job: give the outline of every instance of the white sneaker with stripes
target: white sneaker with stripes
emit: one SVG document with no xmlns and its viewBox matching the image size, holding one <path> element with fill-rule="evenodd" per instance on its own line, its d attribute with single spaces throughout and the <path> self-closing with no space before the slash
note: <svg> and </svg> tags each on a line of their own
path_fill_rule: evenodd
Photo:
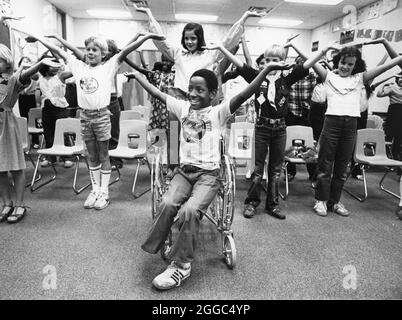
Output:
<svg viewBox="0 0 402 320">
<path fill-rule="evenodd" d="M 180 265 L 174 261 L 172 262 L 163 273 L 162 273 L 153 279 L 152 283 L 156 288 L 161 290 L 165 290 L 180 286 L 182 281 L 189 277 L 191 273 L 191 263 L 186 264 L 186 266 Z"/>
</svg>

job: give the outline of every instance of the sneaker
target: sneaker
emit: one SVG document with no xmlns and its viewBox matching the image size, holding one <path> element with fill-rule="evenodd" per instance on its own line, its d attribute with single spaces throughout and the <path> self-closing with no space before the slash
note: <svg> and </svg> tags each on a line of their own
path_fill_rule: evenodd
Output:
<svg viewBox="0 0 402 320">
<path fill-rule="evenodd" d="M 251 218 L 255 215 L 256 211 L 256 207 L 252 204 L 250 204 L 250 203 L 246 205 L 244 210 L 243 215 L 246 218 Z"/>
<path fill-rule="evenodd" d="M 46 159 L 44 161 L 43 159 L 40 163 L 41 167 L 48 167 L 52 164 Z"/>
<path fill-rule="evenodd" d="M 173 260 L 172 262 L 165 271 L 153 279 L 152 283 L 156 288 L 161 290 L 165 290 L 180 286 L 183 280 L 189 277 L 191 273 L 191 265 L 189 262 L 188 266 L 184 267 L 180 265 Z"/>
<path fill-rule="evenodd" d="M 96 191 L 92 190 L 89 194 L 84 204 L 84 208 L 86 209 L 90 209 L 95 207 L 95 204 L 98 197 L 98 193 Z"/>
<path fill-rule="evenodd" d="M 342 216 L 349 216 L 349 212 L 344 206 L 342 203 L 338 202 L 339 203 L 334 204 L 332 208 L 332 210 L 333 212 L 338 214 Z"/>
<path fill-rule="evenodd" d="M 249 170 L 247 171 L 245 176 L 246 180 L 250 180 L 251 178 L 252 173 L 251 170 Z"/>
<path fill-rule="evenodd" d="M 327 216 L 327 206 L 325 201 L 321 201 L 317 200 L 314 206 L 314 211 L 320 216 Z"/>
<path fill-rule="evenodd" d="M 69 168 L 73 166 L 73 162 L 69 160 L 66 160 L 64 163 L 64 168 Z"/>
<path fill-rule="evenodd" d="M 100 210 L 104 209 L 105 208 L 109 205 L 110 201 L 108 194 L 105 192 L 101 192 L 98 196 L 94 205 L 95 209 Z"/>
</svg>

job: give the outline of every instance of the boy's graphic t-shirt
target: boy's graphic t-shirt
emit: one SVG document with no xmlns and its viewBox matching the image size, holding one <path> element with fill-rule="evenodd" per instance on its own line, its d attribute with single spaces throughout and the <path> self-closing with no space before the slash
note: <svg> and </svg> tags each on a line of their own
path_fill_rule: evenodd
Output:
<svg viewBox="0 0 402 320">
<path fill-rule="evenodd" d="M 181 125 L 180 142 L 180 164 L 191 165 L 207 170 L 213 170 L 219 168 L 220 164 L 220 136 L 226 127 L 226 122 L 231 116 L 229 105 L 229 100 L 213 107 L 211 106 L 197 110 L 191 109 L 189 101 L 178 100 L 169 96 L 167 99 L 167 106 L 169 111 L 175 114 L 180 121 Z"/>
<path fill-rule="evenodd" d="M 79 60 L 75 56 L 70 56 L 67 62 L 68 67 L 70 68 L 76 81 L 78 104 L 82 109 L 98 109 L 106 107 L 110 104 L 110 96 L 113 88 L 114 78 L 119 67 L 117 56 L 115 56 L 103 64 L 93 67 Z"/>
</svg>

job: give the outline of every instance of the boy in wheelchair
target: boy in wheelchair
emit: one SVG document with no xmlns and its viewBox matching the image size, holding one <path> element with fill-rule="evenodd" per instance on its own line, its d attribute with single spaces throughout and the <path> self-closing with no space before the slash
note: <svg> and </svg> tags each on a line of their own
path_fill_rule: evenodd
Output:
<svg viewBox="0 0 402 320">
<path fill-rule="evenodd" d="M 176 115 L 182 126 L 180 135 L 180 163 L 170 183 L 168 191 L 164 194 L 159 206 L 158 211 L 148 236 L 141 247 L 144 251 L 154 254 L 161 250 L 173 224 L 175 216 L 179 213 L 179 231 L 176 240 L 173 244 L 167 257 L 171 262 L 167 269 L 153 280 L 152 284 L 159 289 L 169 289 L 179 286 L 183 280 L 189 277 L 191 273 L 191 263 L 194 259 L 194 252 L 197 242 L 200 221 L 219 190 L 219 173 L 220 161 L 219 136 L 229 118 L 259 87 L 269 71 L 290 68 L 286 63 L 269 63 L 264 70 L 241 92 L 232 98 L 212 108 L 211 104 L 217 93 L 218 83 L 216 76 L 212 71 L 205 69 L 197 70 L 190 78 L 187 97 L 188 101 L 176 99 L 162 92 L 152 85 L 142 76 L 138 72 L 124 74 L 129 78 L 135 78 L 144 89 L 167 105 L 168 110 Z"/>
</svg>

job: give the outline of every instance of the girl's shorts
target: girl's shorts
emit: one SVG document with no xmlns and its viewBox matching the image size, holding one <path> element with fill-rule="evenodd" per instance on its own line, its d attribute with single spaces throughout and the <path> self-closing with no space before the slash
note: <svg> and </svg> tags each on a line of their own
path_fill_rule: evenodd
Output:
<svg viewBox="0 0 402 320">
<path fill-rule="evenodd" d="M 81 133 L 83 141 L 89 141 L 93 140 L 100 141 L 108 141 L 111 137 L 111 124 L 110 117 L 111 113 L 106 106 L 98 110 L 94 110 L 82 109 L 80 118 L 81 126 Z"/>
</svg>

